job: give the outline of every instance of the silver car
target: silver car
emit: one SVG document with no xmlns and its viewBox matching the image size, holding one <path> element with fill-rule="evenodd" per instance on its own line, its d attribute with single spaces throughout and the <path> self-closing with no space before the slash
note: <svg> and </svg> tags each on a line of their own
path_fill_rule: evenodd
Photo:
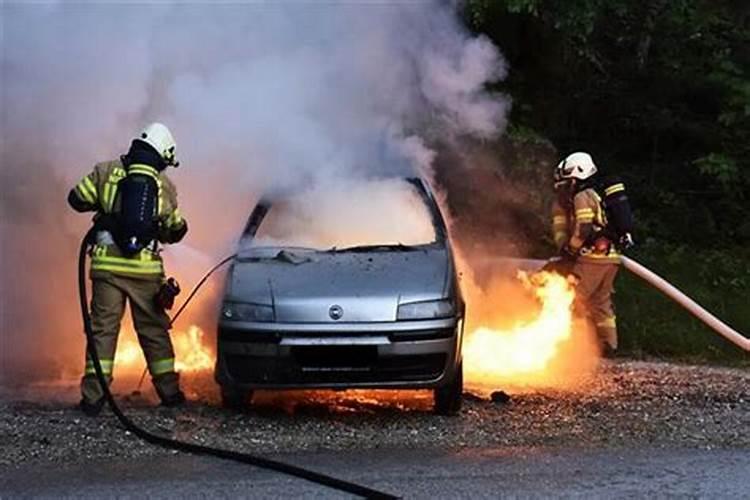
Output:
<svg viewBox="0 0 750 500">
<path fill-rule="evenodd" d="M 464 309 L 445 224 L 433 195 L 424 181 L 416 178 L 394 178 L 368 186 L 360 194 L 355 187 L 298 202 L 292 197 L 261 200 L 251 212 L 240 242 L 240 250 L 230 269 L 219 324 L 215 377 L 221 388 L 223 405 L 238 408 L 250 401 L 254 389 L 362 388 L 433 389 L 436 414 L 452 415 L 460 410 L 463 380 L 461 349 Z M 329 201 L 340 195 L 348 196 L 345 206 Z"/>
</svg>

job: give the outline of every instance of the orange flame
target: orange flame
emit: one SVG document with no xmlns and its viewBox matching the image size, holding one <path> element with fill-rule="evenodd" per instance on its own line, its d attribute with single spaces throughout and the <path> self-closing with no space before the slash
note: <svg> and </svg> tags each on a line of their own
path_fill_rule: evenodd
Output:
<svg viewBox="0 0 750 500">
<path fill-rule="evenodd" d="M 577 386 L 582 377 L 592 373 L 598 358 L 592 335 L 583 324 L 574 318 L 573 309 L 575 294 L 573 285 L 564 278 L 552 273 L 527 274 L 520 271 L 515 279 L 507 278 L 496 279 L 481 289 L 470 279 L 463 280 L 462 288 L 469 304 L 463 351 L 466 388 L 478 394 L 485 394 L 498 389 L 514 391 L 546 387 L 569 389 Z M 202 373 L 213 369 L 215 356 L 212 350 L 207 347 L 204 332 L 194 325 L 184 330 L 172 331 L 171 336 L 175 352 L 177 372 Z M 137 342 L 131 325 L 124 324 L 115 362 L 116 371 L 122 375 L 140 375 L 145 365 L 142 352 Z M 334 406 L 342 404 L 341 400 L 355 400 L 360 405 L 378 400 L 381 404 L 393 404 L 392 398 L 372 391 L 359 391 L 323 396 L 320 391 L 314 391 L 304 398 L 321 403 L 326 402 Z M 397 399 L 405 399 L 419 406 L 423 401 L 409 392 L 400 392 Z"/>
<path fill-rule="evenodd" d="M 123 341 L 119 342 L 115 358 L 115 368 L 127 368 L 135 365 L 142 364 L 143 356 L 140 347 L 137 342 L 130 339 L 123 339 Z"/>
<path fill-rule="evenodd" d="M 198 372 L 212 369 L 214 364 L 214 355 L 204 344 L 204 333 L 199 327 L 192 325 L 184 331 L 175 330 L 171 334 L 172 341 L 175 352 L 175 371 L 180 372 Z M 144 368 L 144 357 L 132 331 L 132 327 L 125 326 L 118 344 L 117 353 L 115 357 L 115 370 L 120 373 L 129 374 L 135 374 Z"/>
<path fill-rule="evenodd" d="M 469 311 L 469 332 L 464 342 L 464 367 L 467 386 L 482 392 L 490 390 L 550 386 L 564 388 L 585 374 L 595 361 L 596 353 L 582 333 L 572 313 L 575 294 L 573 284 L 563 277 L 553 273 L 542 272 L 531 275 L 519 271 L 516 283 L 505 282 L 502 286 L 493 285 L 488 293 L 475 290 L 469 293 L 482 301 L 474 315 Z"/>
<path fill-rule="evenodd" d="M 203 344 L 204 332 L 198 327 L 193 325 L 188 328 L 187 332 L 178 334 L 172 336 L 176 359 L 175 366 L 176 371 L 181 372 L 185 372 L 209 370 L 213 368 L 214 364 L 214 356 Z"/>
</svg>

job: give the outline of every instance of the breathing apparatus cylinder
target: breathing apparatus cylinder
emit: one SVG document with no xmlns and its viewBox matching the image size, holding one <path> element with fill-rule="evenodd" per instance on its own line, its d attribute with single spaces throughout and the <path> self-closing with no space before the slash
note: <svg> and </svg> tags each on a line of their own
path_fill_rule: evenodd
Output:
<svg viewBox="0 0 750 500">
<path fill-rule="evenodd" d="M 144 249 L 155 240 L 158 230 L 157 214 L 159 191 L 158 185 L 153 177 L 129 170 L 126 176 L 119 181 L 115 206 L 113 236 L 116 244 L 125 255 L 132 256 Z"/>
<path fill-rule="evenodd" d="M 616 244 L 622 248 L 627 248 L 633 245 L 634 219 L 629 201 L 626 192 L 624 182 L 618 177 L 609 177 L 600 182 L 598 191 L 602 197 L 602 202 L 607 218 L 609 229 L 613 232 L 616 237 Z"/>
<path fill-rule="evenodd" d="M 293 465 L 245 453 L 217 448 L 190 442 L 181 441 L 150 432 L 133 422 L 120 408 L 112 395 L 102 369 L 96 347 L 96 343 L 88 303 L 86 287 L 86 258 L 96 238 L 96 233 L 103 228 L 96 224 L 87 233 L 80 245 L 78 261 L 78 281 L 79 301 L 86 340 L 88 353 L 91 358 L 95 373 L 105 398 L 114 414 L 125 429 L 146 442 L 169 449 L 200 455 L 206 455 L 247 464 L 287 474 L 336 489 L 366 498 L 391 500 L 399 497 L 344 480 L 339 479 Z M 222 261 L 209 271 L 199 283 L 174 317 L 173 322 L 189 303 L 200 287 L 214 271 L 236 256 L 232 255 Z"/>
</svg>

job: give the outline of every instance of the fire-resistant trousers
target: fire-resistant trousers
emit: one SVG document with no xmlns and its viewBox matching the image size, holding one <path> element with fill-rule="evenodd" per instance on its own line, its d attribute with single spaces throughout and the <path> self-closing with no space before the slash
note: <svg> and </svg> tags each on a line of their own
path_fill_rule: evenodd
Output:
<svg viewBox="0 0 750 500">
<path fill-rule="evenodd" d="M 607 347 L 613 351 L 617 349 L 618 341 L 617 335 L 616 318 L 612 301 L 612 295 L 614 291 L 614 282 L 620 266 L 615 263 L 592 263 L 579 259 L 574 266 L 573 271 L 580 279 L 576 289 L 577 300 L 596 327 L 597 334 L 602 347 Z"/>
<path fill-rule="evenodd" d="M 165 312 L 155 304 L 154 299 L 161 285 L 160 280 L 132 278 L 108 273 L 105 277 L 93 277 L 93 293 L 91 303 L 91 318 L 95 344 L 104 374 L 111 384 L 115 354 L 120 326 L 127 300 L 130 305 L 133 321 L 139 342 L 145 356 L 155 389 L 162 400 L 175 396 L 179 391 L 179 378 L 174 369 L 174 351 L 168 331 L 169 319 Z M 85 371 L 81 384 L 82 397 L 89 403 L 95 403 L 104 397 L 96 377 L 93 364 L 87 352 Z"/>
</svg>

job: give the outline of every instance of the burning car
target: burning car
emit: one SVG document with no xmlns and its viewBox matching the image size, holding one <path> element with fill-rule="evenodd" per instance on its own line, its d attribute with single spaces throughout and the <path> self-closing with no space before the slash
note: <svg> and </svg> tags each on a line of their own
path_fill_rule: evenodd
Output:
<svg viewBox="0 0 750 500">
<path fill-rule="evenodd" d="M 240 249 L 231 266 L 219 322 L 216 374 L 225 407 L 240 407 L 249 401 L 255 389 L 367 388 L 432 389 L 437 414 L 455 414 L 460 410 L 463 379 L 461 348 L 465 307 L 460 294 L 453 255 L 442 215 L 426 182 L 416 178 L 392 178 L 306 192 L 295 196 L 260 201 L 251 212 L 240 241 Z"/>
</svg>

